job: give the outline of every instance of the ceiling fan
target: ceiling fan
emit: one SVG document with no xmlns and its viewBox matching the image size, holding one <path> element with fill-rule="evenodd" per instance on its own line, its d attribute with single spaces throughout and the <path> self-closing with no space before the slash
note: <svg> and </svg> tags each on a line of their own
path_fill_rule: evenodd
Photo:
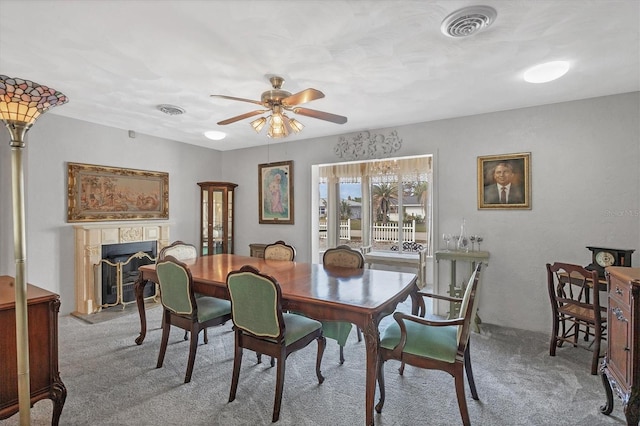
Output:
<svg viewBox="0 0 640 426">
<path fill-rule="evenodd" d="M 309 88 L 294 94 L 282 89 L 284 79 L 278 75 L 269 77 L 273 90 L 268 90 L 262 93 L 260 101 L 223 95 L 212 95 L 210 96 L 262 105 L 265 109 L 256 110 L 218 122 L 217 125 L 227 125 L 247 118 L 266 113 L 271 115 L 253 120 L 250 124 L 258 134 L 269 121 L 268 136 L 274 138 L 280 138 L 285 137 L 292 131 L 296 133 L 300 132 L 304 127 L 300 122 L 293 118 L 289 118 L 285 113 L 286 111 L 305 116 L 344 125 L 347 121 L 347 117 L 316 110 L 301 107 L 297 106 L 321 98 L 325 95 L 317 89 Z"/>
</svg>

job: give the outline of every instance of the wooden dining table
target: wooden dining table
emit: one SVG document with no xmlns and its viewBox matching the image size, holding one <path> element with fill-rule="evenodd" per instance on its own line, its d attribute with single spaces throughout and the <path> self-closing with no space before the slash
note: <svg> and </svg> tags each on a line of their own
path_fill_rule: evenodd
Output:
<svg viewBox="0 0 640 426">
<path fill-rule="evenodd" d="M 335 320 L 351 322 L 361 328 L 365 339 L 366 361 L 365 425 L 374 425 L 374 404 L 378 357 L 379 335 L 378 326 L 382 318 L 394 312 L 398 304 L 411 296 L 413 314 L 424 308 L 422 298 L 418 296 L 417 275 L 410 273 L 369 269 L 356 269 L 333 267 L 301 262 L 272 260 L 229 254 L 218 254 L 198 258 L 186 262 L 192 274 L 194 291 L 201 294 L 228 299 L 226 279 L 229 272 L 240 269 L 244 265 L 250 265 L 275 278 L 281 286 L 283 309 L 298 312 L 319 320 Z M 135 291 L 141 324 L 140 334 L 135 340 L 138 345 L 142 344 L 146 334 L 146 317 L 143 295 L 144 287 L 149 283 L 158 282 L 154 264 L 140 267 L 138 279 L 135 284 Z"/>
</svg>

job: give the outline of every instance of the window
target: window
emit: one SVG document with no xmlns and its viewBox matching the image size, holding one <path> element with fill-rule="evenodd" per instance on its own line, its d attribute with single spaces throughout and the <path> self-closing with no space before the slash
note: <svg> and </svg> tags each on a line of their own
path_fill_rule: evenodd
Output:
<svg viewBox="0 0 640 426">
<path fill-rule="evenodd" d="M 318 188 L 316 217 L 318 225 L 314 232 L 315 245 L 320 253 L 327 248 L 343 244 L 356 248 L 368 246 L 376 250 L 414 251 L 420 248 L 426 248 L 429 255 L 432 251 L 432 156 L 421 156 L 359 162 L 330 164 L 318 166 L 317 176 Z"/>
</svg>

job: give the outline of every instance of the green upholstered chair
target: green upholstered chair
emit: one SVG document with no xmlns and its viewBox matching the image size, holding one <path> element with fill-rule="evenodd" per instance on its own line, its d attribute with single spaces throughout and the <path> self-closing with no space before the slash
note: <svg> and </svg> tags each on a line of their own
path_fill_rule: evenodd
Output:
<svg viewBox="0 0 640 426">
<path fill-rule="evenodd" d="M 198 249 L 193 245 L 177 240 L 169 245 L 161 249 L 158 256 L 159 261 L 164 259 L 168 256 L 171 256 L 180 261 L 186 261 L 192 259 L 196 259 L 198 256 Z M 204 331 L 204 339 L 205 343 L 208 343 L 208 337 L 206 329 Z M 188 340 L 188 331 L 185 331 L 184 340 Z M 195 297 L 201 297 L 197 293 Z"/>
<path fill-rule="evenodd" d="M 482 263 L 479 262 L 468 283 L 462 298 L 456 298 L 420 292 L 422 296 L 460 302 L 460 318 L 435 320 L 395 311 L 393 316 L 396 322 L 388 326 L 382 334 L 380 342 L 378 370 L 378 380 L 380 391 L 380 399 L 375 408 L 379 414 L 382 410 L 385 399 L 384 370 L 384 362 L 393 359 L 421 368 L 443 370 L 454 377 L 456 393 L 460 413 L 464 426 L 470 425 L 470 421 L 465 397 L 464 370 L 466 373 L 473 399 L 478 400 L 470 362 L 469 349 L 470 332 L 477 308 L 477 290 Z M 402 375 L 403 368 L 399 371 Z"/>
<path fill-rule="evenodd" d="M 284 241 L 279 240 L 274 243 L 266 245 L 264 249 L 264 258 L 268 260 L 281 260 L 292 261 L 295 259 L 296 251 L 294 247 L 285 243 Z"/>
<path fill-rule="evenodd" d="M 552 308 L 552 333 L 550 343 L 550 356 L 555 356 L 556 348 L 567 342 L 576 348 L 580 331 L 583 330 L 585 342 L 593 335 L 593 352 L 591 366 L 591 374 L 596 376 L 600 354 L 601 341 L 606 340 L 607 318 L 607 306 L 600 306 L 599 290 L 592 291 L 594 284 L 599 282 L 597 270 L 589 270 L 579 265 L 557 262 L 552 265 L 546 263 L 549 296 Z"/>
<path fill-rule="evenodd" d="M 326 250 L 323 255 L 323 265 L 345 268 L 358 269 L 364 268 L 364 256 L 358 251 L 354 250 L 347 245 L 341 245 L 335 248 L 331 248 Z M 340 364 L 344 363 L 344 356 L 343 349 L 352 327 L 352 323 L 341 321 L 321 321 L 323 325 L 323 336 L 336 340 L 340 348 Z M 358 342 L 362 340 L 361 330 L 357 326 L 357 334 Z"/>
<path fill-rule="evenodd" d="M 306 347 L 315 339 L 318 343 L 316 373 L 319 383 L 325 381 L 320 369 L 326 341 L 323 336 L 321 323 L 305 316 L 289 313 L 283 313 L 281 305 L 281 287 L 274 278 L 261 274 L 253 267 L 246 265 L 239 270 L 228 273 L 227 284 L 230 297 L 235 336 L 234 364 L 229 403 L 235 399 L 242 359 L 243 348 L 268 355 L 277 359 L 277 373 L 275 398 L 272 421 L 276 422 L 279 418 L 285 374 L 286 359 L 290 353 Z"/>
<path fill-rule="evenodd" d="M 176 326 L 191 333 L 189 355 L 184 383 L 190 382 L 194 364 L 197 348 L 199 332 L 208 327 L 222 324 L 231 319 L 231 307 L 229 301 L 212 297 L 203 296 L 196 299 L 193 289 L 193 281 L 191 273 L 187 266 L 172 256 L 167 256 L 156 264 L 156 268 L 160 290 L 160 298 L 164 309 L 163 314 L 163 331 L 160 350 L 157 363 L 157 368 L 162 367 L 169 337 L 171 326 Z"/>
</svg>

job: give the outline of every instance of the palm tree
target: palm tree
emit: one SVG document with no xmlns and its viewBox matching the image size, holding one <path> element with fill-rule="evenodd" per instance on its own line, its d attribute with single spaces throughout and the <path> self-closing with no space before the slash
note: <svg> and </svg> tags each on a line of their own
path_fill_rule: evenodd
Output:
<svg viewBox="0 0 640 426">
<path fill-rule="evenodd" d="M 348 220 L 351 216 L 351 207 L 348 201 L 344 199 L 342 199 L 340 205 L 340 219 L 343 220 Z"/>
<path fill-rule="evenodd" d="M 392 204 L 397 204 L 398 190 L 397 185 L 392 183 L 380 183 L 372 186 L 372 195 L 373 205 L 377 215 L 380 216 L 383 223 L 388 222 L 388 215 Z"/>
<path fill-rule="evenodd" d="M 426 219 L 427 206 L 428 192 L 428 185 L 426 181 L 424 182 L 420 182 L 416 183 L 412 191 L 419 201 L 421 205 L 425 218 Z"/>
</svg>

